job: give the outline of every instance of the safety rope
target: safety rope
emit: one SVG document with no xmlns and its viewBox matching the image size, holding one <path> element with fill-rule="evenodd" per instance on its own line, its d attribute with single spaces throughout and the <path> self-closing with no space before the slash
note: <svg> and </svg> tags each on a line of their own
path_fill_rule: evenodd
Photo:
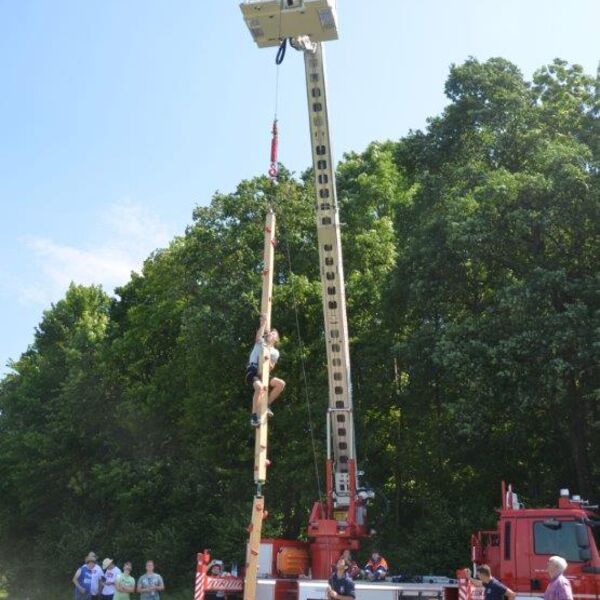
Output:
<svg viewBox="0 0 600 600">
<path fill-rule="evenodd" d="M 295 317 L 296 332 L 300 353 L 305 399 L 309 429 L 318 495 L 319 500 L 323 498 L 320 471 L 313 423 L 311 402 L 308 390 L 308 381 L 305 357 L 305 348 L 301 332 L 299 317 L 298 303 L 294 285 L 291 281 L 290 276 L 290 287 L 291 291 Z M 293 274 L 292 263 L 287 232 L 287 227 L 283 226 L 284 219 L 280 219 L 281 239 L 284 243 L 288 266 L 288 272 L 291 277 Z"/>
</svg>

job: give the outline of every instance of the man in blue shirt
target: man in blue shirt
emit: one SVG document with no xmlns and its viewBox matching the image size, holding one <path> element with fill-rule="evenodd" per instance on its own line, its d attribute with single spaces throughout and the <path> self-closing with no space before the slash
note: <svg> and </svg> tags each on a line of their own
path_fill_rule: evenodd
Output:
<svg viewBox="0 0 600 600">
<path fill-rule="evenodd" d="M 75 587 L 75 600 L 99 600 L 99 592 L 100 582 L 103 572 L 99 565 L 96 564 L 97 556 L 91 551 L 86 557 L 84 563 L 76 572 L 72 580 Z"/>
<path fill-rule="evenodd" d="M 327 598 L 330 600 L 355 600 L 355 585 L 352 579 L 347 573 L 348 563 L 343 556 L 338 559 L 336 564 L 336 568 L 329 581 L 329 585 L 327 589 Z"/>
<path fill-rule="evenodd" d="M 484 564 L 485 565 L 479 565 L 476 570 L 479 579 L 485 590 L 484 595 L 485 600 L 504 600 L 505 596 L 508 600 L 512 600 L 516 597 L 514 592 L 498 580 L 492 576 L 491 570 L 489 566 Z"/>
</svg>

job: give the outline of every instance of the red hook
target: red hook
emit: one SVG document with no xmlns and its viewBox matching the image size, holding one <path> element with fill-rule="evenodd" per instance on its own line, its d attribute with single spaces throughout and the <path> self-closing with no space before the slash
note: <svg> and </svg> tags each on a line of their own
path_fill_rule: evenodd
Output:
<svg viewBox="0 0 600 600">
<path fill-rule="evenodd" d="M 271 149 L 270 160 L 270 167 L 268 173 L 270 178 L 274 181 L 278 178 L 278 132 L 277 119 L 273 120 L 272 133 Z"/>
</svg>

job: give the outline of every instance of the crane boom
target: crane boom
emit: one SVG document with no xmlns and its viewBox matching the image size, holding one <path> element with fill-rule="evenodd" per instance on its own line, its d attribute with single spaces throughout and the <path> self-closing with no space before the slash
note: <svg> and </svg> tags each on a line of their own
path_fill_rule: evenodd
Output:
<svg viewBox="0 0 600 600">
<path fill-rule="evenodd" d="M 355 491 L 350 489 L 349 468 L 355 458 L 355 449 L 350 362 L 344 273 L 342 253 L 340 220 L 329 126 L 324 59 L 324 53 L 321 43 L 315 43 L 304 49 L 304 55 L 311 144 L 315 182 L 317 227 L 324 322 L 327 356 L 329 399 L 328 422 L 328 460 L 332 461 L 334 506 L 349 506 L 351 498 Z"/>
</svg>

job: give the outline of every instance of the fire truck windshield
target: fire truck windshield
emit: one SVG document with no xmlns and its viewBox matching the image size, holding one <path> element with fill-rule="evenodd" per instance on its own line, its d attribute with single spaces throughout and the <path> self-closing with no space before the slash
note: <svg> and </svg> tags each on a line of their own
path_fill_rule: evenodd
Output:
<svg viewBox="0 0 600 600">
<path fill-rule="evenodd" d="M 570 562 L 582 562 L 587 560 L 584 550 L 584 546 L 589 544 L 591 541 L 583 523 L 576 521 L 565 521 L 550 520 L 542 522 L 542 521 L 534 523 L 534 541 L 536 554 L 558 555 Z"/>
</svg>

